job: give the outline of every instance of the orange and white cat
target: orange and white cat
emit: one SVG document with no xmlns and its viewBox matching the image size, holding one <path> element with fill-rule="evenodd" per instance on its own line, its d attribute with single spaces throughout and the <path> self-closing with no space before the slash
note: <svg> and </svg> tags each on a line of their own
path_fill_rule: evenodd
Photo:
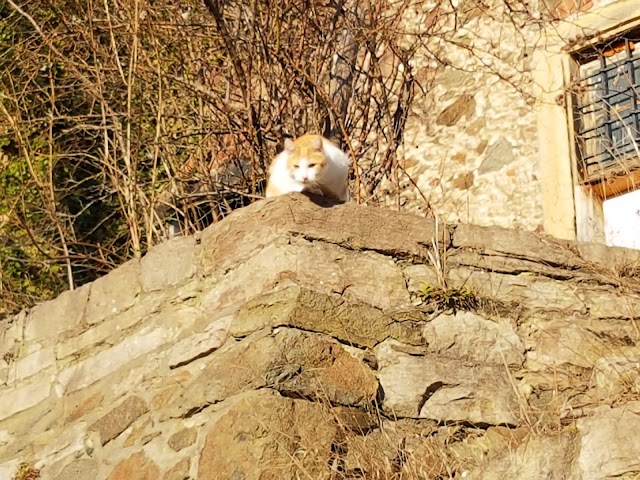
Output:
<svg viewBox="0 0 640 480">
<path fill-rule="evenodd" d="M 269 168 L 269 176 L 266 192 L 266 198 L 274 197 L 292 192 L 307 192 L 344 202 L 349 200 L 348 185 L 348 176 L 350 164 L 348 156 L 333 143 L 320 135 L 306 134 L 294 140 L 286 139 L 283 151 L 276 156 Z"/>
</svg>

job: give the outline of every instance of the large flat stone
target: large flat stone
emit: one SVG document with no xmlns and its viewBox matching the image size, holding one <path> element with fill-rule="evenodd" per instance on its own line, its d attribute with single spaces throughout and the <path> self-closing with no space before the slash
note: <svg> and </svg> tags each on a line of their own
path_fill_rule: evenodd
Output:
<svg viewBox="0 0 640 480">
<path fill-rule="evenodd" d="M 35 307 L 29 312 L 24 331 L 24 341 L 28 343 L 43 342 L 51 344 L 55 344 L 58 336 L 64 332 L 74 329 L 83 322 L 84 314 L 92 284 L 84 286 L 72 291 L 64 292 L 55 299 Z"/>
<path fill-rule="evenodd" d="M 452 243 L 453 247 L 473 250 L 479 253 L 493 254 L 497 253 L 517 258 L 536 261 L 548 265 L 572 268 L 579 268 L 584 266 L 585 262 L 569 248 L 569 242 L 558 240 L 551 237 L 540 236 L 532 232 L 516 229 L 507 229 L 499 227 L 487 227 L 465 224 L 455 226 Z"/>
<path fill-rule="evenodd" d="M 607 355 L 598 359 L 595 363 L 594 373 L 597 387 L 601 398 L 610 398 L 613 396 L 627 393 L 640 392 L 640 347 L 629 347 L 621 349 L 616 355 Z"/>
<path fill-rule="evenodd" d="M 123 313 L 110 317 L 95 325 L 82 329 L 81 333 L 73 332 L 68 332 L 65 339 L 58 342 L 56 346 L 56 355 L 57 359 L 63 359 L 71 355 L 77 355 L 107 341 L 114 344 L 120 341 L 124 332 L 129 330 L 147 320 L 150 314 L 159 310 L 164 297 L 158 294 L 151 294 L 140 298 L 138 302 Z"/>
<path fill-rule="evenodd" d="M 216 315 L 220 310 L 235 305 L 240 305 L 258 295 L 269 292 L 280 285 L 300 284 L 305 285 L 313 285 L 315 290 L 325 293 L 338 293 L 350 300 L 366 302 L 375 307 L 387 310 L 395 310 L 407 307 L 410 303 L 410 299 L 401 269 L 395 265 L 391 259 L 376 253 L 356 253 L 331 245 L 296 239 L 290 241 L 273 243 L 219 279 L 210 290 L 206 291 L 203 301 L 204 310 Z"/>
<path fill-rule="evenodd" d="M 12 363 L 9 369 L 8 381 L 10 384 L 22 381 L 55 365 L 54 346 L 47 346 L 13 362 Z"/>
<path fill-rule="evenodd" d="M 575 286 L 567 282 L 537 276 L 526 273 L 515 275 L 504 274 L 467 268 L 452 268 L 449 272 L 449 286 L 454 287 L 463 287 L 477 295 L 490 300 L 496 300 L 507 306 L 516 306 L 536 310 L 549 310 L 562 311 L 568 313 L 587 313 L 588 309 Z"/>
<path fill-rule="evenodd" d="M 588 243 L 577 243 L 576 248 L 580 255 L 584 260 L 595 264 L 607 270 L 613 270 L 628 267 L 640 266 L 640 250 L 617 247 L 610 247 L 604 244 Z"/>
<path fill-rule="evenodd" d="M 615 287 L 610 287 L 588 288 L 586 287 L 578 290 L 592 318 L 601 318 L 606 319 L 615 318 L 628 319 L 640 317 L 640 295 L 631 293 L 621 296 L 619 290 Z"/>
<path fill-rule="evenodd" d="M 560 433 L 562 434 L 550 435 L 532 436 L 520 446 L 514 450 L 507 450 L 501 455 L 488 462 L 484 465 L 468 473 L 464 478 L 471 480 L 500 480 L 507 479 L 530 480 L 563 480 L 576 478 L 571 470 L 571 464 L 574 453 L 573 439 L 574 435 L 570 433 Z"/>
<path fill-rule="evenodd" d="M 509 256 L 505 254 L 497 252 L 489 253 L 478 253 L 475 249 L 467 250 L 463 249 L 461 250 L 455 250 L 447 254 L 447 264 L 450 268 L 463 267 L 470 267 L 474 269 L 498 273 L 507 273 L 512 275 L 527 274 L 534 274 L 558 280 L 583 279 L 585 278 L 586 273 L 569 267 L 563 267 L 551 266 L 545 263 L 541 263 L 534 259 L 529 259 Z"/>
<path fill-rule="evenodd" d="M 218 403 L 233 395 L 244 391 L 267 387 L 298 397 L 316 399 L 342 405 L 370 405 L 377 394 L 378 383 L 372 370 L 362 362 L 345 351 L 336 340 L 320 335 L 287 328 L 283 328 L 271 334 L 267 331 L 257 332 L 239 342 L 232 342 L 209 357 L 209 362 L 199 375 L 192 380 L 181 395 L 174 400 L 171 416 L 178 417 L 207 405 Z"/>
<path fill-rule="evenodd" d="M 629 349 L 621 346 L 626 344 L 628 336 L 625 332 L 615 328 L 615 325 L 602 322 L 577 321 L 573 319 L 566 320 L 561 317 L 556 320 L 530 319 L 528 326 L 529 331 L 525 342 L 527 349 L 527 358 L 526 365 L 528 369 L 537 371 L 564 365 L 571 365 L 584 368 L 593 368 L 595 364 L 601 357 L 615 354 Z M 632 325 L 628 325 L 628 334 L 632 335 Z"/>
<path fill-rule="evenodd" d="M 116 407 L 89 427 L 89 431 L 96 431 L 99 433 L 101 445 L 104 445 L 115 438 L 132 424 L 139 417 L 148 412 L 148 406 L 139 396 L 131 396 L 124 400 L 121 404 Z"/>
<path fill-rule="evenodd" d="M 519 424 L 519 406 L 518 399 L 508 378 L 508 374 L 503 367 L 479 365 L 469 362 L 431 355 L 427 356 L 410 355 L 397 350 L 393 342 L 387 341 L 377 347 L 375 351 L 380 367 L 378 377 L 384 393 L 383 407 L 387 414 L 404 417 L 433 419 L 442 422 L 466 422 L 479 425 Z"/>
<path fill-rule="evenodd" d="M 640 442 L 636 433 L 640 430 L 640 402 L 634 402 L 615 408 L 603 407 L 591 417 L 579 419 L 577 423 L 579 435 L 580 448 L 578 462 L 578 466 L 582 480 L 603 480 L 609 478 L 632 478 L 624 475 L 636 475 L 640 470 Z"/>
<path fill-rule="evenodd" d="M 433 221 L 403 212 L 389 212 L 379 208 L 359 206 L 353 203 L 338 205 L 322 200 L 318 205 L 302 194 L 290 194 L 283 197 L 256 202 L 248 207 L 235 211 L 223 221 L 202 233 L 200 258 L 204 273 L 220 272 L 240 263 L 240 258 L 247 258 L 279 238 L 294 236 L 336 244 L 351 250 L 369 250 L 399 256 L 413 255 L 423 257 L 436 232 Z M 449 243 L 448 231 L 440 229 L 440 244 L 446 247 Z M 385 233 L 381 236 L 380 229 L 384 224 Z"/>
<path fill-rule="evenodd" d="M 289 326 L 311 331 L 329 334 L 346 343 L 358 346 L 371 347 L 390 337 L 409 343 L 422 344 L 419 327 L 414 324 L 394 321 L 392 317 L 373 307 L 362 303 L 351 302 L 337 295 L 328 295 L 300 287 L 290 287 L 257 297 L 243 305 L 233 318 L 229 327 L 229 334 L 239 337 L 266 327 Z"/>
<path fill-rule="evenodd" d="M 160 290 L 170 287 L 177 286 L 187 281 L 196 274 L 196 241 L 194 236 L 187 237 L 175 237 L 153 247 L 140 261 L 140 281 L 144 292 Z"/>
<path fill-rule="evenodd" d="M 91 285 L 91 289 L 85 313 L 85 322 L 90 325 L 94 325 L 111 316 L 121 313 L 132 306 L 136 303 L 136 298 L 142 289 L 139 279 L 140 271 L 140 261 L 135 259 L 127 262 L 108 274 L 95 280 Z"/>
<path fill-rule="evenodd" d="M 30 443 L 28 448 L 33 451 L 33 455 L 35 459 L 34 466 L 39 469 L 43 469 L 48 466 L 67 458 L 76 457 L 83 454 L 86 446 L 84 442 L 86 431 L 86 426 L 79 423 L 65 428 L 58 431 L 48 430 L 41 433 L 31 433 Z"/>
<path fill-rule="evenodd" d="M 429 347 L 430 351 L 482 363 L 491 363 L 501 365 L 521 365 L 524 361 L 524 347 L 510 322 L 488 320 L 479 315 L 472 312 L 459 312 L 455 314 L 442 314 L 425 325 L 423 335 Z"/>
<path fill-rule="evenodd" d="M 239 479 L 273 479 L 292 480 L 300 478 L 323 478 L 328 472 L 328 465 L 337 428 L 328 410 L 319 403 L 282 397 L 267 390 L 252 392 L 220 414 L 218 418 L 209 428 L 198 466 L 198 480 Z"/>
<path fill-rule="evenodd" d="M 7 388 L 0 390 L 0 421 L 22 411 L 26 410 L 40 403 L 48 398 L 51 390 L 51 381 L 47 382 L 42 378 L 38 378 L 33 382 L 20 387 Z M 49 377 L 52 381 L 53 376 Z"/>
<path fill-rule="evenodd" d="M 148 353 L 169 342 L 172 338 L 172 333 L 166 329 L 160 327 L 153 329 L 146 329 L 128 337 L 113 347 L 99 352 L 83 361 L 73 363 L 57 375 L 55 388 L 59 397 L 81 389 L 117 371 L 128 363 Z"/>
</svg>

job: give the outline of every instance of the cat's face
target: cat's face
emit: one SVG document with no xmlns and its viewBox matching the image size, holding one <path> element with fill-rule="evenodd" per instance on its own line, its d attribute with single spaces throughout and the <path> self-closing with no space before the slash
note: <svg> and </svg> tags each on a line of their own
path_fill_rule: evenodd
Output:
<svg viewBox="0 0 640 480">
<path fill-rule="evenodd" d="M 292 141 L 288 139 L 285 142 L 285 150 L 289 153 L 287 161 L 288 170 L 291 177 L 302 184 L 313 183 L 317 181 L 322 171 L 326 164 L 326 159 L 323 152 L 323 146 L 321 136 L 304 136 Z"/>
</svg>

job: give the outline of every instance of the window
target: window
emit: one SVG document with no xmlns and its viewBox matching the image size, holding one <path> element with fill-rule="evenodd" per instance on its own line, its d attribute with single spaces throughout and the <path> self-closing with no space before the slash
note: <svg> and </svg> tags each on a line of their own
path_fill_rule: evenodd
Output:
<svg viewBox="0 0 640 480">
<path fill-rule="evenodd" d="M 604 201 L 603 207 L 605 222 L 605 229 L 606 245 L 640 249 L 640 190 L 636 190 Z"/>
<path fill-rule="evenodd" d="M 612 182 L 615 177 L 627 177 L 640 167 L 640 30 L 633 30 L 606 42 L 573 55 L 578 67 L 578 78 L 573 87 L 574 127 L 579 175 L 582 183 Z M 629 185 L 615 193 L 620 193 L 633 187 Z"/>
</svg>

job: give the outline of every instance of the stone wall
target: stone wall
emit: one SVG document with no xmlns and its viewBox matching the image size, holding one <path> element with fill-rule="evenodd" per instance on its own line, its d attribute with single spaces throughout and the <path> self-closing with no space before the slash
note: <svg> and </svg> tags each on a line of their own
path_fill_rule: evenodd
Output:
<svg viewBox="0 0 640 480">
<path fill-rule="evenodd" d="M 443 6 L 438 14 L 431 2 L 420 2 L 418 7 L 407 12 L 405 22 L 409 31 L 428 27 L 438 33 L 430 38 L 428 48 L 418 49 L 414 59 L 414 73 L 421 85 L 408 118 L 401 157 L 407 171 L 437 215 L 449 222 L 468 222 L 480 225 L 494 225 L 531 230 L 542 228 L 543 217 L 538 159 L 537 120 L 532 89 L 531 66 L 532 53 L 546 24 L 534 10 L 519 13 L 509 9 L 503 1 L 477 2 L 473 1 L 459 2 L 454 15 Z M 409 210 L 425 212 L 428 203 L 406 182 L 402 195 Z M 443 25 L 436 28 L 427 26 L 429 15 L 438 17 Z"/>
<path fill-rule="evenodd" d="M 177 238 L 155 247 L 142 260 L 129 262 L 99 280 L 4 321 L 0 330 L 0 479 L 77 480 L 324 478 L 631 479 L 639 472 L 640 444 L 631 440 L 640 426 L 640 330 L 640 252 L 558 241 L 524 231 L 466 225 L 444 226 L 416 216 L 350 204 L 334 206 L 296 194 L 253 204 L 194 237 Z"/>
</svg>

